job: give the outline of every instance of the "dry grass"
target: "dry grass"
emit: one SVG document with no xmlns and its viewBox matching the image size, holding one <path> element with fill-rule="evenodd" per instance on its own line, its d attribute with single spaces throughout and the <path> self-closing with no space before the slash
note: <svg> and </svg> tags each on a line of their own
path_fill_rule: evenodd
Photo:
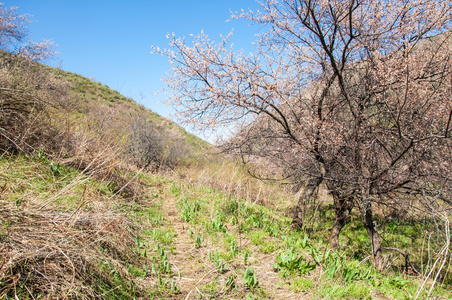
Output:
<svg viewBox="0 0 452 300">
<path fill-rule="evenodd" d="M 76 213 L 52 210 L 43 210 L 18 207 L 2 200 L 0 211 L 1 221 L 3 227 L 2 240 L 2 246 L 0 250 L 1 263 L 0 274 L 1 281 L 0 298 L 17 296 L 21 299 L 38 295 L 62 299 L 71 298 L 86 299 L 99 298 L 99 291 L 96 287 L 100 281 L 114 289 L 114 284 L 111 280 L 111 270 L 106 269 L 102 266 L 109 263 L 117 272 L 118 276 L 126 280 L 130 280 L 128 273 L 124 268 L 125 263 L 139 259 L 133 251 L 133 236 L 130 222 L 123 216 L 111 211 L 98 211 L 94 214 L 80 211 Z"/>
<path fill-rule="evenodd" d="M 110 295 L 122 294 L 140 296 L 146 288 L 128 269 L 128 266 L 142 266 L 142 259 L 136 252 L 135 240 L 137 229 L 127 215 L 112 208 L 142 192 L 137 184 L 131 180 L 130 171 L 124 168 L 111 149 L 107 147 L 92 157 L 88 155 L 62 159 L 58 169 L 51 169 L 51 165 L 57 165 L 46 157 L 2 156 L 0 167 L 0 184 L 2 185 L 0 205 L 0 238 L 2 246 L 0 250 L 0 299 L 7 297 L 22 299 L 40 297 L 48 299 L 108 299 Z M 134 287 L 131 291 L 129 285 Z"/>
<path fill-rule="evenodd" d="M 284 183 L 271 181 L 265 182 L 252 177 L 248 174 L 245 168 L 239 163 L 230 158 L 222 156 L 213 155 L 202 163 L 196 166 L 190 166 L 190 168 L 179 168 L 176 172 L 177 178 L 199 186 L 207 186 L 215 188 L 220 192 L 238 199 L 245 199 L 253 204 L 257 204 L 262 205 L 270 209 L 288 214 L 295 201 L 295 196 L 291 189 L 292 185 L 285 185 Z"/>
</svg>

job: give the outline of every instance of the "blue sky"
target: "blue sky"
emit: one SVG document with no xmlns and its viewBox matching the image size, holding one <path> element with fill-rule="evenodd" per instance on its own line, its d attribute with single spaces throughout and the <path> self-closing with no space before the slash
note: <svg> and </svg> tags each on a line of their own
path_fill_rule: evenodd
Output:
<svg viewBox="0 0 452 300">
<path fill-rule="evenodd" d="M 174 32 L 178 36 L 184 36 L 188 38 L 190 34 L 197 34 L 204 30 L 211 38 L 218 39 L 220 34 L 226 35 L 234 28 L 233 42 L 236 48 L 250 48 L 257 29 L 240 20 L 225 21 L 230 18 L 230 10 L 257 9 L 258 5 L 254 0 L 154 0 L 147 1 L 86 0 L 2 0 L 5 7 L 19 6 L 19 13 L 32 15 L 33 22 L 30 26 L 30 38 L 34 41 L 51 38 L 58 46 L 57 50 L 61 54 L 49 65 L 58 66 L 67 71 L 77 73 L 89 78 L 93 78 L 130 97 L 163 116 L 168 116 L 172 109 L 160 103 L 165 94 L 153 95 L 165 86 L 161 79 L 170 68 L 166 58 L 159 55 L 150 53 L 152 45 L 166 48 L 168 44 L 165 34 Z"/>
</svg>

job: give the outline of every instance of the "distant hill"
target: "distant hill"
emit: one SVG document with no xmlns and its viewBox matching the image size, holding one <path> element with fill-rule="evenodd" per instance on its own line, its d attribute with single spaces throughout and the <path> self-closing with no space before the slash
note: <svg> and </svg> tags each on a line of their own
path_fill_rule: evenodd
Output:
<svg viewBox="0 0 452 300">
<path fill-rule="evenodd" d="M 2 89 L 0 90 L 3 96 L 0 105 L 4 113 L 0 126 L 4 133 L 0 139 L 2 149 L 29 152 L 44 150 L 50 153 L 62 153 L 77 148 L 81 133 L 95 135 L 99 141 L 107 139 L 115 144 L 124 156 L 141 166 L 153 166 L 171 165 L 196 161 L 198 155 L 202 155 L 203 150 L 212 147 L 209 143 L 187 132 L 178 125 L 102 84 L 79 75 L 37 63 L 3 51 L 0 55 Z M 90 142 L 94 141 L 91 135 Z"/>
</svg>

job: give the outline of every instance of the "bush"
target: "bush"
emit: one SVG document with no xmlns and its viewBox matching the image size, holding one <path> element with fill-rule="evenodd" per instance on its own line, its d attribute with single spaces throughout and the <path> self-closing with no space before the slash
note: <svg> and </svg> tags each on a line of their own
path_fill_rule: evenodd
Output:
<svg viewBox="0 0 452 300">
<path fill-rule="evenodd" d="M 50 111 L 63 105 L 68 96 L 68 85 L 54 76 L 37 63 L 18 56 L 1 51 L 0 57 L 0 149 L 4 151 L 17 152 L 32 152 L 37 149 L 46 149 L 53 150 L 65 140 L 60 131 L 51 124 L 56 122 L 51 117 Z"/>
<path fill-rule="evenodd" d="M 127 150 L 128 155 L 141 167 L 148 167 L 153 164 L 159 166 L 163 158 L 164 146 L 163 140 L 160 132 L 155 124 L 148 121 L 143 115 L 139 115 L 131 122 L 129 130 L 130 132 Z"/>
</svg>

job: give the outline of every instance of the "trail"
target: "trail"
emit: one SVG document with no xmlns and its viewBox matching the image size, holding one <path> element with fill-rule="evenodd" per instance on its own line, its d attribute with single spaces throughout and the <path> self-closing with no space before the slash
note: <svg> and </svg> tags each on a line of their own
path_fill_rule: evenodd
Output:
<svg viewBox="0 0 452 300">
<path fill-rule="evenodd" d="M 272 265 L 275 261 L 275 253 L 265 254 L 260 252 L 255 246 L 246 266 L 241 254 L 226 263 L 224 270 L 219 271 L 214 263 L 208 259 L 209 252 L 214 253 L 216 249 L 221 252 L 223 242 L 221 237 L 217 242 L 212 242 L 207 233 L 203 232 L 202 226 L 193 225 L 184 221 L 179 210 L 178 199 L 168 193 L 161 203 L 161 210 L 163 214 L 165 226 L 172 227 L 177 235 L 172 240 L 173 251 L 167 254 L 174 273 L 173 278 L 180 288 L 181 294 L 172 295 L 171 299 L 243 299 L 251 292 L 243 283 L 243 272 L 250 264 L 254 269 L 259 281 L 259 290 L 254 292 L 254 298 L 269 299 L 308 299 L 301 293 L 294 293 L 284 281 L 273 269 Z M 226 285 L 229 276 L 235 277 L 236 288 L 228 291 Z M 199 248 L 195 248 L 195 237 L 198 233 L 203 235 L 204 239 Z M 247 236 L 240 234 L 242 248 L 251 246 Z M 238 235 L 238 231 L 229 224 L 231 232 Z M 193 236 L 189 235 L 190 230 Z"/>
</svg>

